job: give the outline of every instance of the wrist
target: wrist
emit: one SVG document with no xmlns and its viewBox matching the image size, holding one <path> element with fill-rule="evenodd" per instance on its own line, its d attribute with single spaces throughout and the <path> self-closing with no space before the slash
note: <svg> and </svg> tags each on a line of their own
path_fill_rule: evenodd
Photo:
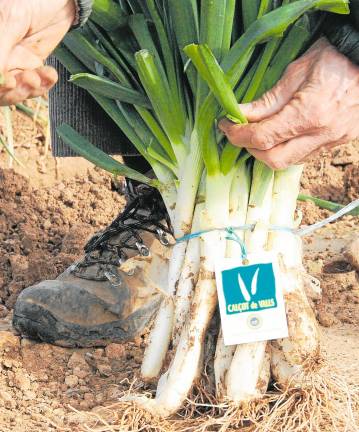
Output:
<svg viewBox="0 0 359 432">
<path fill-rule="evenodd" d="M 73 25 L 75 27 L 79 27 L 85 24 L 92 12 L 93 0 L 73 0 L 75 4 L 76 11 L 75 18 Z"/>
</svg>

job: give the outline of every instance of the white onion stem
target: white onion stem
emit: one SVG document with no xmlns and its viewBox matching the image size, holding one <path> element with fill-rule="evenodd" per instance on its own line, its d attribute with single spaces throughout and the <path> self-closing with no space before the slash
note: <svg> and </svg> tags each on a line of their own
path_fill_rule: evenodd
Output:
<svg viewBox="0 0 359 432">
<path fill-rule="evenodd" d="M 229 226 L 239 226 L 245 224 L 246 220 L 250 186 L 250 171 L 248 167 L 242 164 L 236 172 L 232 182 L 230 194 L 229 209 Z M 223 400 L 227 398 L 226 377 L 236 349 L 236 345 L 228 346 L 224 345 L 224 342 L 222 330 L 220 330 L 217 341 L 214 362 L 214 369 L 216 389 L 216 395 L 218 400 Z M 227 240 L 226 258 L 232 258 L 241 256 L 242 251 L 238 242 L 231 240 Z M 236 233 L 242 241 L 244 238 L 244 231 L 236 229 Z"/>
<path fill-rule="evenodd" d="M 280 384 L 288 382 L 288 375 L 297 371 L 308 358 L 317 356 L 320 348 L 318 326 L 313 312 L 310 306 L 305 292 L 302 274 L 302 261 L 300 239 L 291 234 L 280 231 L 275 231 L 270 234 L 270 243 L 274 250 L 282 257 L 282 276 L 288 324 L 289 338 L 279 339 L 272 342 L 276 355 L 272 362 L 273 373 Z M 294 166 L 286 170 L 275 172 L 273 200 L 273 210 L 271 218 L 271 223 L 276 225 L 293 227 L 297 196 L 299 191 L 302 166 Z"/>
<path fill-rule="evenodd" d="M 183 265 L 187 246 L 187 242 L 181 242 L 174 245 L 169 267 L 167 292 L 168 298 L 161 304 L 148 339 L 141 368 L 141 375 L 144 380 L 151 380 L 157 377 L 161 371 L 171 338 L 174 322 L 174 307 L 173 298 Z M 178 191 L 175 215 L 173 223 L 174 234 L 177 239 L 190 232 L 192 223 L 195 201 L 196 196 L 201 176 L 200 163 L 196 163 L 196 158 L 199 158 L 199 153 L 194 147 L 182 167 L 180 187 Z"/>
<path fill-rule="evenodd" d="M 185 257 L 183 267 L 176 292 L 175 301 L 174 323 L 172 339 L 173 343 L 173 347 L 176 347 L 185 321 L 189 311 L 193 295 L 194 289 L 198 280 L 200 265 L 200 240 L 198 237 L 189 240 L 188 243 Z M 195 210 L 192 227 L 192 233 L 197 233 L 200 229 L 200 217 L 203 210 L 204 204 L 198 204 Z"/>
<path fill-rule="evenodd" d="M 238 345 L 228 372 L 226 381 L 228 397 L 236 404 L 252 400 L 265 392 L 269 382 L 270 376 L 269 359 L 267 349 L 267 342 L 254 342 L 256 343 L 242 344 Z M 249 253 L 254 253 L 261 252 L 266 248 L 268 237 L 268 225 L 270 218 L 272 202 L 273 181 L 274 175 L 269 176 L 265 184 L 261 184 L 262 178 L 262 173 L 265 168 L 261 162 L 256 161 L 254 167 L 251 193 L 248 207 L 246 224 L 256 224 L 254 231 L 247 231 L 245 237 L 245 244 Z M 262 189 L 260 193 L 258 191 L 259 187 Z"/>
<path fill-rule="evenodd" d="M 219 401 L 224 400 L 227 396 L 227 389 L 226 380 L 227 374 L 233 359 L 234 354 L 236 349 L 236 345 L 226 346 L 224 342 L 222 330 L 220 330 L 217 341 L 214 362 L 214 369 L 216 389 L 216 396 Z"/>
</svg>

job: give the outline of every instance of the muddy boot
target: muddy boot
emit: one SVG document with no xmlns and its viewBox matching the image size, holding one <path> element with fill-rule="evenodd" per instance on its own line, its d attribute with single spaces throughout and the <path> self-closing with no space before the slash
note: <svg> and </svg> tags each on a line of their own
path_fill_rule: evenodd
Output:
<svg viewBox="0 0 359 432">
<path fill-rule="evenodd" d="M 55 280 L 43 281 L 24 290 L 19 296 L 14 309 L 13 325 L 24 336 L 67 347 L 79 347 L 102 346 L 114 341 L 121 342 L 128 341 L 141 334 L 154 316 L 162 299 L 167 280 L 168 261 L 172 239 L 170 222 L 165 207 L 158 191 L 142 184 L 127 189 L 128 204 L 123 212 L 113 221 L 109 227 L 95 235 L 85 246 L 85 255 L 81 260 L 71 266 Z"/>
</svg>

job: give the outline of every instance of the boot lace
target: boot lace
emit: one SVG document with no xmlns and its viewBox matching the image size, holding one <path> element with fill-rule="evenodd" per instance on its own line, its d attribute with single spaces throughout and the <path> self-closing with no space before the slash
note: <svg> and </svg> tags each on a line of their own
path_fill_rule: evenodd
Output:
<svg viewBox="0 0 359 432">
<path fill-rule="evenodd" d="M 155 189 L 141 184 L 135 187 L 132 184 L 127 191 L 127 195 L 128 203 L 124 211 L 119 214 L 107 228 L 94 235 L 84 247 L 85 255 L 83 259 L 74 265 L 71 271 L 77 276 L 84 279 L 98 280 L 98 281 L 118 279 L 117 267 L 123 263 L 128 257 L 127 251 L 135 251 L 143 256 L 149 256 L 150 252 L 149 248 L 145 245 L 141 236 L 140 232 L 147 232 L 156 236 L 163 245 L 169 245 L 169 241 L 168 236 L 173 234 L 171 223 L 166 208 L 159 192 Z M 96 275 L 86 273 L 86 269 L 96 264 L 98 267 Z"/>
</svg>

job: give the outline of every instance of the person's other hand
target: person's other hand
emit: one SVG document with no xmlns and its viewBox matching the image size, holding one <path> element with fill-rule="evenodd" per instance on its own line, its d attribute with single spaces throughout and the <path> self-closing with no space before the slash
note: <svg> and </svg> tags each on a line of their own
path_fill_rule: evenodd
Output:
<svg viewBox="0 0 359 432">
<path fill-rule="evenodd" d="M 60 42 L 75 20 L 75 5 L 74 0 L 0 0 L 0 71 L 2 82 L 0 86 L 0 105 L 6 105 L 15 104 L 29 98 L 40 96 L 47 92 L 57 82 L 57 74 L 55 70 L 44 65 L 44 61 Z"/>
<path fill-rule="evenodd" d="M 359 137 L 359 68 L 338 51 L 325 39 L 320 39 L 298 60 L 289 65 L 283 76 L 274 88 L 252 103 L 239 105 L 250 123 L 246 125 L 237 125 L 223 119 L 218 126 L 234 145 L 247 148 L 250 153 L 273 169 L 283 169 L 293 164 L 304 162 L 307 157 L 323 147 L 330 148 Z"/>
</svg>

